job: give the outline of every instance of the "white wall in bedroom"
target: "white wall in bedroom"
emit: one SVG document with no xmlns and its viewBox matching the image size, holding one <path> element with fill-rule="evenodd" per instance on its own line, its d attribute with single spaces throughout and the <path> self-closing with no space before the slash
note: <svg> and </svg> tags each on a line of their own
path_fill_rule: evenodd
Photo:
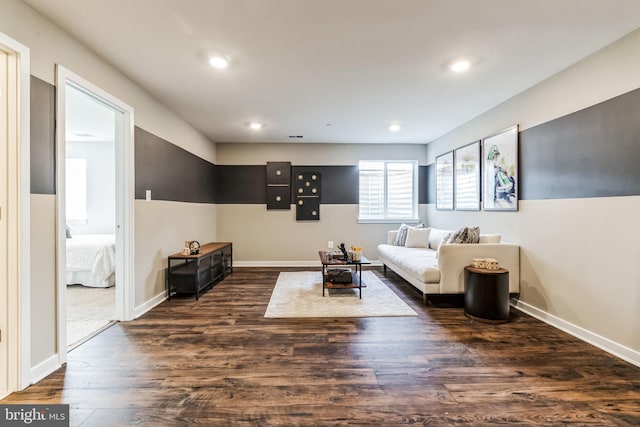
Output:
<svg viewBox="0 0 640 427">
<path fill-rule="evenodd" d="M 113 234 L 115 229 L 115 141 L 68 141 L 66 147 L 66 158 L 85 158 L 87 162 L 87 219 L 86 223 L 75 222 L 70 225 L 73 231 L 79 234 Z"/>
</svg>

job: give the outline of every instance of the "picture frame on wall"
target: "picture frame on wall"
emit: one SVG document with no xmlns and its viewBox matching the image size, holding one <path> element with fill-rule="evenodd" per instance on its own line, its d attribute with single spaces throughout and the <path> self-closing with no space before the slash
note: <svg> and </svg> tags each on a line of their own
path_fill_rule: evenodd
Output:
<svg viewBox="0 0 640 427">
<path fill-rule="evenodd" d="M 436 157 L 436 210 L 453 210 L 454 206 L 454 152 L 451 151 Z"/>
<path fill-rule="evenodd" d="M 482 143 L 483 206 L 484 210 L 507 211 L 518 211 L 518 205 L 518 126 L 516 125 L 484 139 Z"/>
<path fill-rule="evenodd" d="M 456 149 L 454 154 L 455 166 L 454 170 L 455 186 L 454 190 L 456 210 L 463 210 L 480 211 L 480 141 L 476 141 Z"/>
</svg>

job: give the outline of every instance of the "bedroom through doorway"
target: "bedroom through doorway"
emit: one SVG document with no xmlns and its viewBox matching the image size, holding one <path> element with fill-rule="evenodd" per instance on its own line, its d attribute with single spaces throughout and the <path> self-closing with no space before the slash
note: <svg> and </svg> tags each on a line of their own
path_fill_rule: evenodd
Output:
<svg viewBox="0 0 640 427">
<path fill-rule="evenodd" d="M 56 146 L 57 242 L 57 352 L 59 365 L 66 363 L 69 351 L 105 329 L 116 321 L 129 321 L 135 318 L 135 228 L 134 111 L 131 106 L 57 63 L 56 68 L 56 140 L 63 142 Z M 78 334 L 81 338 L 68 337 L 68 312 L 73 313 L 74 308 L 71 293 L 79 289 L 85 296 L 80 295 L 76 306 L 96 317 L 82 320 L 87 331 Z M 93 248 L 90 252 L 80 250 L 77 254 L 68 253 L 67 248 L 75 245 Z M 78 264 L 67 264 L 67 257 L 77 257 Z M 98 313 L 92 307 L 99 307 L 105 311 L 109 309 L 108 314 Z M 90 326 L 90 321 L 101 322 L 106 326 Z M 103 181 L 103 187 L 98 187 L 94 180 Z M 71 176 L 67 179 L 67 165 Z M 84 268 L 79 265 L 84 258 Z"/>
<path fill-rule="evenodd" d="M 66 285 L 66 317 L 67 347 L 71 350 L 111 325 L 116 319 L 115 289 L 117 285 L 116 268 L 116 151 L 115 143 L 116 129 L 116 112 L 96 98 L 72 85 L 66 87 L 65 108 L 66 112 L 65 131 L 65 175 Z"/>
</svg>

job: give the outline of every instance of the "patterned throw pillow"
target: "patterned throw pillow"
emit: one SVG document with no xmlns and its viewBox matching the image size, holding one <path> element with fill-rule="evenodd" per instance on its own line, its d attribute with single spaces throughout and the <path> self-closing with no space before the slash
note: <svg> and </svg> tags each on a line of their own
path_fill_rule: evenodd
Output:
<svg viewBox="0 0 640 427">
<path fill-rule="evenodd" d="M 479 227 L 464 227 L 452 233 L 446 243 L 449 244 L 456 244 L 475 243 L 479 243 L 479 238 L 480 232 Z"/>
</svg>

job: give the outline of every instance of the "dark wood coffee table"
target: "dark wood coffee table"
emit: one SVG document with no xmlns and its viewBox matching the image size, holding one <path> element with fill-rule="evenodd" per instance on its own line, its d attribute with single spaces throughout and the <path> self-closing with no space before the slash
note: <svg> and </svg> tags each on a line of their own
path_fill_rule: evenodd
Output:
<svg viewBox="0 0 640 427">
<path fill-rule="evenodd" d="M 325 295 L 325 289 L 351 289 L 355 288 L 359 289 L 359 297 L 361 300 L 362 294 L 362 288 L 366 286 L 362 280 L 362 265 L 369 264 L 371 263 L 366 257 L 362 255 L 359 261 L 347 261 L 339 259 L 335 259 L 328 257 L 328 251 L 319 251 L 319 255 L 322 265 L 323 298 Z M 331 267 L 340 267 L 345 266 L 349 267 L 354 266 L 356 270 L 351 270 L 351 283 L 335 283 L 328 281 L 327 274 L 327 269 Z"/>
</svg>

